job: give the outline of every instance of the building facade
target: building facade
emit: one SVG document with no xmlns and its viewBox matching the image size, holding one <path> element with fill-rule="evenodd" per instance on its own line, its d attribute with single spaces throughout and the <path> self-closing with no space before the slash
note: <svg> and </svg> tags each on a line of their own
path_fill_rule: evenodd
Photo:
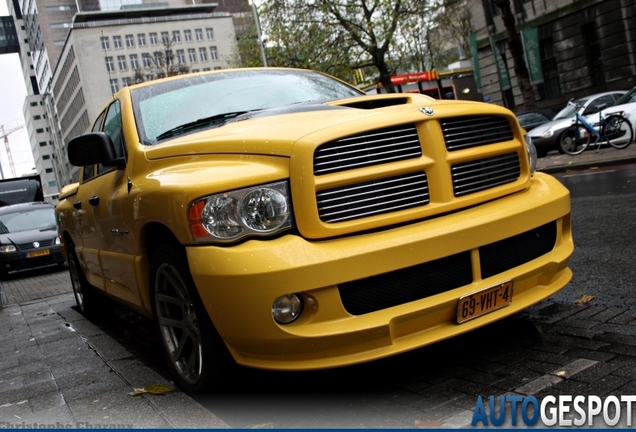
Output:
<svg viewBox="0 0 636 432">
<path fill-rule="evenodd" d="M 636 2 L 632 0 L 509 0 L 516 22 L 516 28 L 523 36 L 526 65 L 530 66 L 536 108 L 560 109 L 572 98 L 577 98 L 598 92 L 628 89 L 636 85 Z M 475 69 L 475 75 L 484 100 L 503 105 L 516 111 L 524 110 L 524 104 L 513 67 L 513 62 L 508 45 L 508 35 L 504 26 L 501 12 L 493 0 L 467 0 L 472 16 L 471 52 Z"/>
<path fill-rule="evenodd" d="M 167 30 L 171 36 L 180 31 L 183 47 L 179 48 L 174 44 L 175 54 L 186 59 L 187 66 L 192 71 L 224 67 L 228 46 L 225 42 L 235 35 L 229 12 L 236 16 L 247 14 L 245 0 L 220 0 L 216 2 L 203 0 L 7 0 L 10 17 L 2 17 L 0 33 L 0 54 L 19 51 L 27 92 L 23 107 L 26 128 L 30 141 L 36 172 L 41 175 L 45 197 L 54 203 L 62 186 L 73 179 L 74 170 L 68 167 L 65 145 L 70 134 L 80 131 L 81 127 L 111 94 L 113 90 L 129 84 L 135 69 L 135 61 L 143 65 L 144 54 L 154 54 L 160 44 L 151 46 L 151 33 L 155 33 L 160 41 Z M 223 20 L 215 35 L 218 45 L 207 39 L 207 32 L 200 41 L 194 28 L 182 28 L 175 23 L 182 19 L 187 21 L 212 19 L 214 15 Z M 101 77 L 103 73 L 97 66 L 107 67 L 101 37 L 107 38 L 113 69 L 107 79 L 88 78 L 93 72 Z M 74 88 L 78 92 L 68 97 L 54 91 L 53 71 L 57 71 L 58 77 L 77 81 L 76 87 L 58 86 L 58 91 Z M 198 17 L 192 18 L 171 9 L 196 4 L 202 9 L 189 11 Z M 142 50 L 137 37 L 145 32 L 147 47 Z M 83 69 L 78 69 L 72 77 L 65 76 L 62 71 L 73 73 L 75 69 L 68 70 L 71 64 L 75 67 L 81 64 Z M 185 46 L 186 30 L 192 31 L 193 44 Z M 118 34 L 117 25 L 135 28 Z M 67 61 L 69 56 L 78 52 L 77 63 Z M 57 99 L 63 103 L 62 118 L 57 107 Z M 137 31 L 138 27 L 153 27 L 154 30 Z M 135 39 L 133 48 L 127 36 L 133 34 Z M 173 13 L 175 17 L 169 19 L 157 17 Z M 155 20 L 136 21 L 142 15 Z M 94 37 L 97 32 L 97 47 L 92 47 Z M 203 32 L 208 27 L 202 22 L 199 27 Z M 208 56 L 208 61 L 201 60 L 203 54 Z M 88 81 L 90 86 L 89 90 L 83 87 Z M 62 65 L 62 61 L 67 62 L 67 69 Z M 16 34 L 18 45 L 13 42 Z M 115 26 L 113 20 L 121 22 Z M 226 31 L 229 22 L 231 29 Z M 195 52 L 191 58 L 192 48 Z"/>
<path fill-rule="evenodd" d="M 150 80 L 165 75 L 165 58 L 171 58 L 170 62 L 183 67 L 191 73 L 227 68 L 226 60 L 234 53 L 236 39 L 232 16 L 227 12 L 214 12 L 214 6 L 201 5 L 172 8 L 157 8 L 145 11 L 138 9 L 127 11 L 82 13 L 77 14 L 51 81 L 52 104 L 56 109 L 55 147 L 61 162 L 58 167 L 60 180 L 65 184 L 77 181 L 79 172 L 77 168 L 70 165 L 66 157 L 66 146 L 72 138 L 87 131 L 110 97 L 121 88 L 135 83 L 136 79 Z"/>
</svg>

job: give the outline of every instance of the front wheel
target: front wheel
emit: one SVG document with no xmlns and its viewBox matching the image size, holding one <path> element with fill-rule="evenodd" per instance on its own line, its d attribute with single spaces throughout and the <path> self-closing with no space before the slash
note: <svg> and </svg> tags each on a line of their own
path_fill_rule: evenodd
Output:
<svg viewBox="0 0 636 432">
<path fill-rule="evenodd" d="M 631 123 L 623 117 L 619 115 L 611 115 L 606 118 L 602 133 L 609 144 L 616 149 L 623 149 L 629 146 L 633 139 L 633 129 Z"/>
<path fill-rule="evenodd" d="M 586 149 L 590 142 L 590 133 L 582 126 L 577 124 L 565 130 L 560 138 L 559 145 L 560 149 L 565 153 L 571 155 L 577 155 L 581 153 Z"/>
<path fill-rule="evenodd" d="M 191 276 L 185 254 L 176 247 L 164 245 L 155 250 L 151 258 L 151 298 L 155 323 L 159 335 L 164 356 L 178 386 L 185 392 L 197 392 L 221 383 L 227 376 L 225 369 L 231 365 L 230 356 L 221 338 L 216 331 L 201 301 Z"/>
<path fill-rule="evenodd" d="M 80 313 L 89 318 L 96 319 L 104 319 L 112 310 L 113 306 L 111 301 L 104 296 L 99 294 L 93 286 L 87 281 L 86 277 L 79 264 L 79 261 L 73 245 L 69 245 L 67 264 L 74 296 Z"/>
</svg>

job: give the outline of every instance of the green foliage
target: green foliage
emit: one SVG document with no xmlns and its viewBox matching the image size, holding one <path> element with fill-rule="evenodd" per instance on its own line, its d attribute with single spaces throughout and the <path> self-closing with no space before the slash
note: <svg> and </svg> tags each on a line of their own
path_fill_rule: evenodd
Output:
<svg viewBox="0 0 636 432">
<path fill-rule="evenodd" d="M 457 45 L 465 47 L 464 52 L 468 52 L 469 17 L 464 0 L 262 0 L 259 7 L 259 15 L 265 41 L 267 61 L 269 66 L 293 67 L 320 70 L 350 82 L 359 82 L 362 76 L 366 78 L 374 77 L 392 92 L 390 76 L 399 70 L 408 71 L 439 68 L 457 59 Z M 252 20 L 252 30 L 243 38 L 239 38 L 239 53 L 237 65 L 246 66 L 262 65 L 260 58 L 260 48 L 255 37 L 256 31 Z"/>
</svg>

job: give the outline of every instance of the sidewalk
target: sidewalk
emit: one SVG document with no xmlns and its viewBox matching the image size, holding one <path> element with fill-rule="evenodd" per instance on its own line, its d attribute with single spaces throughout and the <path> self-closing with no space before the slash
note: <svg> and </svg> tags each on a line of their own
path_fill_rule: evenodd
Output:
<svg viewBox="0 0 636 432">
<path fill-rule="evenodd" d="M 4 309 L 0 309 L 0 428 L 37 428 L 47 424 L 57 428 L 228 428 L 226 424 L 185 394 L 177 390 L 161 395 L 131 396 L 133 389 L 159 385 L 174 388 L 172 384 L 135 357 L 117 342 L 76 311 L 67 271 L 22 279 L 18 278 L 3 282 L 9 303 Z M 57 281 L 66 280 L 67 294 L 58 294 L 61 286 Z M 53 279 L 53 284 L 38 283 L 44 279 Z"/>
<path fill-rule="evenodd" d="M 594 147 L 579 155 L 573 156 L 551 152 L 548 156 L 538 159 L 537 170 L 548 173 L 557 173 L 572 170 L 579 170 L 610 165 L 632 163 L 636 163 L 636 143 L 633 143 L 625 149 L 620 150 L 609 147 L 603 147 L 599 150 Z"/>
<path fill-rule="evenodd" d="M 131 396 L 133 389 L 159 385 L 173 387 L 171 383 L 113 338 L 77 312 L 67 271 L 47 272 L 18 277 L 2 282 L 7 305 L 0 309 L 0 428 L 21 427 L 36 428 L 40 425 L 52 425 L 59 428 L 96 428 L 118 425 L 128 428 L 228 428 L 226 424 L 187 395 L 177 390 L 164 395 Z M 553 154 L 538 160 L 538 171 L 553 173 L 598 167 L 606 165 L 636 162 L 636 143 L 624 150 L 609 148 L 588 151 L 581 155 L 573 156 Z"/>
</svg>

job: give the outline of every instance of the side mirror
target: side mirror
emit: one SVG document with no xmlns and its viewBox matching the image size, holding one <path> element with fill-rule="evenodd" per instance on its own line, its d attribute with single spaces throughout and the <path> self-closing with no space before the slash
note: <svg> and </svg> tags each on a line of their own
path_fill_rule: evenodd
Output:
<svg viewBox="0 0 636 432">
<path fill-rule="evenodd" d="M 72 165 L 81 167 L 96 164 L 103 164 L 104 166 L 125 167 L 125 158 L 117 158 L 114 145 L 111 138 L 103 132 L 92 132 L 74 138 L 69 142 L 67 150 L 69 161 Z"/>
</svg>

